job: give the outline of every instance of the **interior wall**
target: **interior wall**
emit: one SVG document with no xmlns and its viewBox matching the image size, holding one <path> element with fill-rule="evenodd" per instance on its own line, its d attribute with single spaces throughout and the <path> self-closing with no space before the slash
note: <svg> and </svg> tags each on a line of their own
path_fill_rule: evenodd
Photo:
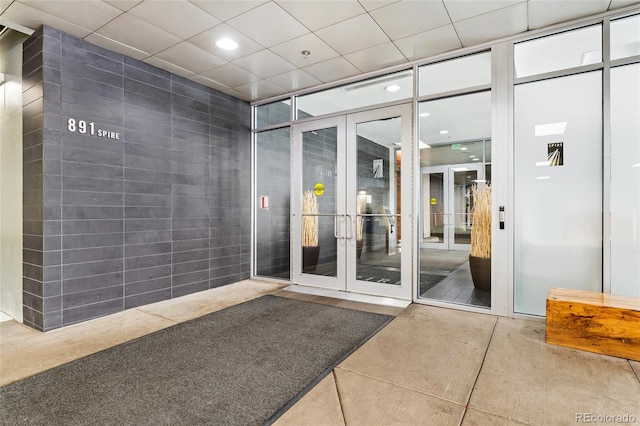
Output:
<svg viewBox="0 0 640 426">
<path fill-rule="evenodd" d="M 9 29 L 0 38 L 0 72 L 4 73 L 5 82 L 0 87 L 0 254 L 0 312 L 5 314 L 21 322 L 22 318 L 22 43 L 28 36 Z"/>
</svg>

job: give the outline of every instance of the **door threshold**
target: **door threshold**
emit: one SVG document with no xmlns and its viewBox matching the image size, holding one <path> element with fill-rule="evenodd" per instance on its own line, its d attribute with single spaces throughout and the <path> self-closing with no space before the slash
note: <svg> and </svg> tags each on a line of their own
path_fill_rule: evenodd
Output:
<svg viewBox="0 0 640 426">
<path fill-rule="evenodd" d="M 288 291 L 314 295 L 345 300 L 394 307 L 401 308 L 405 308 L 411 304 L 411 301 L 379 296 L 369 295 L 335 290 L 304 286 L 302 285 L 292 284 L 282 289 Z"/>
</svg>

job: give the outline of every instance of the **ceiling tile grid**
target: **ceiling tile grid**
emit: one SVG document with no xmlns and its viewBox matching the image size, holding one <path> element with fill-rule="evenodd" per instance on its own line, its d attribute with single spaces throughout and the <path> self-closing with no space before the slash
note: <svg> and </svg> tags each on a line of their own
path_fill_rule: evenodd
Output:
<svg viewBox="0 0 640 426">
<path fill-rule="evenodd" d="M 0 24 L 25 32 L 45 24 L 108 49 L 137 59 L 246 100 L 254 101 L 370 72 L 554 24 L 640 3 L 632 0 L 259 0 L 0 0 Z M 230 38 L 238 44 L 236 50 L 224 50 L 215 44 L 222 38 Z"/>
</svg>

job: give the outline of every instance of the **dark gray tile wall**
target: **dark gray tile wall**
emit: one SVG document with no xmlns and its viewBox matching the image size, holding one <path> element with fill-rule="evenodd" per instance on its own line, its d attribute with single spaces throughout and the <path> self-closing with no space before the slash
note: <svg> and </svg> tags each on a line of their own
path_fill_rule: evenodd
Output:
<svg viewBox="0 0 640 426">
<path fill-rule="evenodd" d="M 250 202 L 250 106 L 244 102 L 130 58 L 103 49 L 45 26 L 30 37 L 24 44 L 24 186 L 25 190 L 24 223 L 24 308 L 25 323 L 42 331 L 249 278 Z M 97 137 L 98 130 L 118 133 L 118 139 Z M 81 134 L 79 120 L 94 124 Z M 75 132 L 69 126 L 69 119 L 75 120 Z"/>
</svg>

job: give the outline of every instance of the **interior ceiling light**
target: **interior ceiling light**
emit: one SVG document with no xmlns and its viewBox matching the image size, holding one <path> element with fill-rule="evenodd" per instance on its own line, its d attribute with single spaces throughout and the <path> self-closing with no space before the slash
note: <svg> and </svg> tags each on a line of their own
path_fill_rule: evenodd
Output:
<svg viewBox="0 0 640 426">
<path fill-rule="evenodd" d="M 564 134 L 568 122 L 559 122 L 557 123 L 553 123 L 537 125 L 535 127 L 535 136 L 544 136 L 553 135 Z"/>
<path fill-rule="evenodd" d="M 466 167 L 462 166 L 463 167 L 452 167 L 452 170 L 455 172 L 469 171 L 470 170 Z"/>
<path fill-rule="evenodd" d="M 424 113 L 420 113 L 419 116 L 422 117 L 426 117 L 430 115 L 428 112 L 422 112 Z"/>
<path fill-rule="evenodd" d="M 441 134 L 447 134 L 450 132 L 447 130 L 442 130 L 437 133 Z"/>
<path fill-rule="evenodd" d="M 460 150 L 462 151 L 466 151 L 469 149 L 466 147 L 461 147 Z"/>
<path fill-rule="evenodd" d="M 636 168 L 640 168 L 640 163 L 636 163 L 638 164 L 635 164 L 631 167 Z"/>
<path fill-rule="evenodd" d="M 477 158 L 473 158 L 472 161 L 478 161 L 481 159 Z"/>
<path fill-rule="evenodd" d="M 395 92 L 399 90 L 400 90 L 400 86 L 393 84 L 386 87 L 385 88 L 386 91 L 391 92 Z"/>
<path fill-rule="evenodd" d="M 225 38 L 217 40 L 215 44 L 220 48 L 226 50 L 233 50 L 237 48 L 238 44 L 234 41 L 228 38 Z"/>
<path fill-rule="evenodd" d="M 546 180 L 550 179 L 550 176 L 539 176 L 535 178 L 538 180 Z"/>
<path fill-rule="evenodd" d="M 536 161 L 536 166 L 550 166 L 550 161 L 538 161 L 537 163 Z"/>
</svg>

